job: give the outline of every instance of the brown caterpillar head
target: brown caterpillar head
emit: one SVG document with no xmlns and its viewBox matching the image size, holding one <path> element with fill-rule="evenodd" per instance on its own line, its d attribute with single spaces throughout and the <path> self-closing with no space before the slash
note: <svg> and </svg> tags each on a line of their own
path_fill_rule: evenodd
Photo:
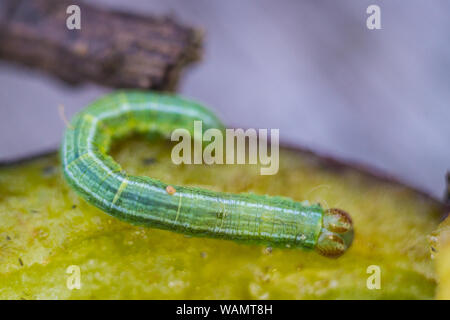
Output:
<svg viewBox="0 0 450 320">
<path fill-rule="evenodd" d="M 337 258 L 342 255 L 350 246 L 353 240 L 354 233 L 352 220 L 348 213 L 340 209 L 329 209 L 324 211 L 322 226 L 322 230 L 320 234 L 315 248 L 322 256 Z"/>
</svg>

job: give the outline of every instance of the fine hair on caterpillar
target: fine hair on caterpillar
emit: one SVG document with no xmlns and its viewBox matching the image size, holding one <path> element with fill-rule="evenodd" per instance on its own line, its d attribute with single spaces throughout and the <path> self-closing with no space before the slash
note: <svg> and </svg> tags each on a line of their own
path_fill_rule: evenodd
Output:
<svg viewBox="0 0 450 320">
<path fill-rule="evenodd" d="M 192 136 L 194 132 L 194 123 L 199 120 L 205 130 L 214 129 L 225 132 L 224 126 L 210 110 L 197 103 L 176 96 L 136 90 L 123 90 L 115 92 L 97 100 L 74 116 L 65 132 L 60 151 L 63 174 L 69 185 L 85 200 L 110 215 L 133 224 L 173 231 L 189 235 L 223 239 L 275 247 L 312 249 L 326 257 L 339 257 L 350 247 L 353 239 L 353 224 L 349 215 L 341 209 L 324 209 L 318 204 L 311 205 L 284 197 L 244 193 L 234 194 L 193 187 L 172 185 L 150 177 L 130 175 L 108 154 L 113 143 L 131 133 L 147 133 L 156 131 L 168 139 L 176 129 L 184 128 Z"/>
</svg>

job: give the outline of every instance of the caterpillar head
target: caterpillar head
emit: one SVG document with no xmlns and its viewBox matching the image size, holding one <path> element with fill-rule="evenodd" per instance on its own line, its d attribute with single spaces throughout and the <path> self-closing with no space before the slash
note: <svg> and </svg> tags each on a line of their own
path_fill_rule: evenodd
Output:
<svg viewBox="0 0 450 320">
<path fill-rule="evenodd" d="M 354 233 L 352 220 L 348 213 L 340 209 L 333 208 L 324 211 L 322 226 L 322 230 L 318 238 L 317 244 L 315 248 L 320 254 L 329 257 L 336 258 L 342 255 L 350 246 L 353 240 Z"/>
</svg>

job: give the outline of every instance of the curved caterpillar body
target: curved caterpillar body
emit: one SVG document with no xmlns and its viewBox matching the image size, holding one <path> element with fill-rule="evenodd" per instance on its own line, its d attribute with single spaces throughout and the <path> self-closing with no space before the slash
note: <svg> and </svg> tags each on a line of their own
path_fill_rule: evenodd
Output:
<svg viewBox="0 0 450 320">
<path fill-rule="evenodd" d="M 98 100 L 80 112 L 72 119 L 70 127 L 66 130 L 61 149 L 61 158 L 64 175 L 70 186 L 88 202 L 113 216 L 130 223 L 174 231 L 196 236 L 203 236 L 276 246 L 311 248 L 326 256 L 336 257 L 344 253 L 351 243 L 353 236 L 352 220 L 347 213 L 338 209 L 323 210 L 319 205 L 307 206 L 287 198 L 248 194 L 232 194 L 182 186 L 172 186 L 155 179 L 128 175 L 122 169 L 108 154 L 112 142 L 133 132 L 144 133 L 157 131 L 168 137 L 176 128 L 184 128 L 193 133 L 193 120 L 202 120 L 204 129 L 224 127 L 211 111 L 198 104 L 173 96 L 137 91 L 119 91 Z"/>
</svg>

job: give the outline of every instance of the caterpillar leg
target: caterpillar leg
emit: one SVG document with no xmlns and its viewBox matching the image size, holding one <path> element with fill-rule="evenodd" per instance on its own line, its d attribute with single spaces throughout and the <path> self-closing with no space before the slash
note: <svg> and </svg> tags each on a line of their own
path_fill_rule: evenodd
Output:
<svg viewBox="0 0 450 320">
<path fill-rule="evenodd" d="M 354 233 L 352 220 L 348 213 L 340 209 L 333 208 L 325 211 L 323 217 L 322 229 L 317 242 L 315 249 L 318 253 L 327 257 L 337 258 L 345 252 L 350 246 L 353 240 Z"/>
</svg>

